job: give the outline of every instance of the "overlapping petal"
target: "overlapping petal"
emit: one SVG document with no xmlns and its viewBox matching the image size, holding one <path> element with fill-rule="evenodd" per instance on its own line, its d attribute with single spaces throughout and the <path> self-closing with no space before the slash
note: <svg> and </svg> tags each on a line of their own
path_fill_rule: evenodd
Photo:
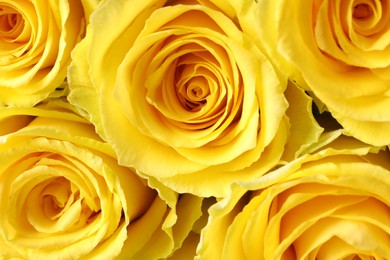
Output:
<svg viewBox="0 0 390 260">
<path fill-rule="evenodd" d="M 121 164 L 136 168 L 141 175 L 155 177 L 164 184 L 180 192 L 189 192 L 202 196 L 223 196 L 228 193 L 230 184 L 238 179 L 245 180 L 261 175 L 279 162 L 288 137 L 296 135 L 291 133 L 291 122 L 307 116 L 309 137 L 300 144 L 291 145 L 291 152 L 315 140 L 321 130 L 312 119 L 311 110 L 309 114 L 306 105 L 298 106 L 304 110 L 291 112 L 291 118 L 286 116 L 288 103 L 284 94 L 287 83 L 286 79 L 278 74 L 257 46 L 240 27 L 231 4 L 218 1 L 148 1 L 142 4 L 129 1 L 107 1 L 93 14 L 86 38 L 76 47 L 73 55 L 74 61 L 70 67 L 68 76 L 71 88 L 69 99 L 72 103 L 86 111 L 86 116 L 95 124 L 100 135 L 114 147 Z M 300 102 L 308 103 L 303 92 L 291 90 Z M 125 10 L 131 10 L 130 15 L 122 15 Z"/>
<path fill-rule="evenodd" d="M 136 257 L 153 259 L 167 257 L 180 246 L 192 229 L 195 222 L 202 214 L 201 209 L 202 199 L 191 195 L 179 195 L 172 191 L 141 179 L 132 169 L 119 166 L 114 152 L 110 146 L 101 140 L 90 123 L 76 114 L 74 108 L 62 100 L 53 100 L 32 108 L 0 108 L 1 137 L 0 142 L 0 200 L 1 207 L 0 222 L 0 249 L 3 257 L 19 257 L 31 259 L 45 259 L 49 258 L 64 259 L 88 259 L 96 257 L 110 259 L 122 254 L 126 257 Z M 153 250 L 147 250 L 156 240 L 161 241 Z"/>
<path fill-rule="evenodd" d="M 95 1 L 66 0 L 47 1 L 33 0 L 24 0 L 18 1 L 9 0 L 0 2 L 0 105 L 21 106 L 32 106 L 50 95 L 62 95 L 63 88 L 62 84 L 66 76 L 67 68 L 70 62 L 70 53 L 85 33 L 85 28 L 89 15 L 97 4 Z"/>
<path fill-rule="evenodd" d="M 262 181 L 247 183 L 237 186 L 231 197 L 220 201 L 210 209 L 210 220 L 202 234 L 202 239 L 198 251 L 198 259 L 344 259 L 363 258 L 386 259 L 390 253 L 389 239 L 390 225 L 390 199 L 389 195 L 390 177 L 389 151 L 367 145 L 349 137 L 340 136 L 334 140 L 338 135 L 336 131 L 324 135 L 317 147 L 313 146 L 309 153 L 301 157 L 267 175 L 269 183 Z M 250 189 L 249 193 L 244 187 Z"/>
<path fill-rule="evenodd" d="M 390 226 L 389 100 L 390 75 L 390 6 L 388 0 L 310 0 L 306 1 L 228 0 L 20 0 L 0 1 L 0 259 L 194 259 L 387 259 L 390 254 Z"/>
<path fill-rule="evenodd" d="M 389 26 L 390 12 L 388 1 L 365 1 L 351 0 L 345 1 L 325 0 L 323 1 L 264 1 L 247 1 L 241 11 L 241 15 L 245 21 L 242 26 L 247 28 L 258 41 L 262 41 L 265 50 L 281 70 L 318 98 L 349 133 L 359 139 L 374 145 L 387 145 L 390 141 L 388 133 L 390 126 L 390 119 L 388 111 L 390 106 L 389 90 L 390 86 L 389 70 L 390 34 Z M 256 20 L 258 26 L 252 26 Z"/>
</svg>

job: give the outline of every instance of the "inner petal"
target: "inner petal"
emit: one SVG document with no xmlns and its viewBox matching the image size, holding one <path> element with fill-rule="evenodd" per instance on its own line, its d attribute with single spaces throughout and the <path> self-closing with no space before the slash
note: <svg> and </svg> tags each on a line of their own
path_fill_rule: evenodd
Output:
<svg viewBox="0 0 390 260">
<path fill-rule="evenodd" d="M 36 28 L 39 24 L 33 4 L 27 1 L 23 1 L 18 7 L 16 2 L 14 6 L 3 4 L 0 8 L 0 51 L 1 49 L 0 61 L 1 65 L 7 64 L 9 71 L 13 71 L 18 74 L 17 70 L 21 68 L 25 68 L 37 62 L 34 55 L 25 55 L 31 48 L 34 44 L 35 36 L 39 28 Z M 40 44 L 38 47 L 42 48 Z"/>
<path fill-rule="evenodd" d="M 42 180 L 33 187 L 26 198 L 26 216 L 28 222 L 36 231 L 46 233 L 61 232 L 67 230 L 72 230 L 81 225 L 84 225 L 86 221 L 94 212 L 83 202 L 84 198 L 81 194 L 80 189 L 68 179 L 60 175 Z M 34 172 L 41 175 L 56 172 L 55 167 L 39 165 L 32 170 Z M 66 169 L 62 168 L 63 172 L 66 173 Z"/>
<path fill-rule="evenodd" d="M 382 21 L 384 17 L 382 16 L 386 15 L 386 4 L 379 1 L 367 1 L 359 0 L 361 1 L 356 1 L 353 5 L 352 17 L 354 30 L 355 30 L 362 35 L 367 36 L 373 35 L 383 29 Z"/>
<path fill-rule="evenodd" d="M 160 60 L 159 67 L 150 74 L 146 83 L 148 91 L 147 94 L 148 102 L 154 106 L 163 114 L 166 119 L 183 123 L 191 123 L 197 124 L 201 121 L 204 128 L 204 122 L 215 121 L 214 115 L 218 114 L 221 109 L 220 103 L 225 99 L 224 80 L 219 74 L 221 69 L 215 54 L 209 48 L 213 50 L 218 47 L 214 44 L 198 39 L 184 37 L 178 41 L 178 39 L 164 47 L 164 50 L 170 50 L 165 57 L 160 57 L 161 53 L 154 58 L 151 66 L 155 68 L 155 63 Z M 209 101 L 213 103 L 209 105 Z M 214 110 L 218 107 L 218 111 Z"/>
<path fill-rule="evenodd" d="M 32 4 L 23 3 L 23 5 L 14 7 L 10 6 L 0 6 L 0 39 L 4 44 L 8 43 L 21 44 L 27 44 L 31 39 L 33 32 L 31 26 L 35 26 L 39 23 L 36 19 L 36 13 L 34 12 L 34 8 Z M 2 49 L 8 50 L 11 46 L 1 44 L 0 47 Z"/>
<path fill-rule="evenodd" d="M 66 229 L 71 226 L 78 221 L 81 213 L 81 202 L 80 194 L 79 190 L 75 191 L 72 191 L 71 186 L 73 186 L 69 181 L 62 177 L 60 177 L 51 183 L 43 190 L 41 195 L 42 199 L 43 206 L 43 210 L 48 219 L 59 222 L 62 227 L 60 229 Z"/>
<path fill-rule="evenodd" d="M 357 19 L 365 19 L 369 17 L 374 13 L 368 4 L 359 4 L 355 6 L 354 5 L 353 17 Z"/>
<path fill-rule="evenodd" d="M 71 193 L 71 191 L 69 185 L 69 181 L 63 178 L 59 178 L 49 184 L 43 191 L 42 193 L 43 197 L 50 199 L 53 203 L 54 206 L 58 208 L 63 208 L 66 204 Z"/>
<path fill-rule="evenodd" d="M 17 13 L 16 11 L 9 8 L 3 7 L 0 10 L 0 35 L 3 39 L 4 40 L 10 39 L 12 40 L 18 37 L 18 35 L 22 32 L 24 23 L 24 21 L 21 14 Z"/>
<path fill-rule="evenodd" d="M 207 101 L 205 100 L 210 93 L 210 91 L 207 80 L 201 75 L 201 69 L 200 72 L 195 64 L 191 66 L 186 66 L 182 74 L 185 74 L 179 81 L 176 85 L 176 93 L 183 107 L 191 111 L 199 111 Z"/>
<path fill-rule="evenodd" d="M 207 83 L 205 79 L 202 77 L 198 77 L 200 76 L 193 78 L 187 88 L 186 96 L 187 96 L 189 100 L 198 101 L 204 101 L 207 96 L 209 93 L 209 88 L 207 87 Z"/>
</svg>

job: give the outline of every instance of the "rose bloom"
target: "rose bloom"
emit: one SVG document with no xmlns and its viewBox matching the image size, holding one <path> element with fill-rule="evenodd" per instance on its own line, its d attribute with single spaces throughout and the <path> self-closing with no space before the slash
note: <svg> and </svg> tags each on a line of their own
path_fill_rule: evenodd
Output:
<svg viewBox="0 0 390 260">
<path fill-rule="evenodd" d="M 269 181 L 266 187 L 263 180 L 256 183 L 240 183 L 253 191 L 249 191 L 237 186 L 231 196 L 221 201 L 210 209 L 210 219 L 202 234 L 197 259 L 350 259 L 388 259 L 390 254 L 390 169 L 389 152 L 359 142 L 349 137 L 341 136 L 332 143 L 297 159 L 267 175 Z"/>
<path fill-rule="evenodd" d="M 151 259 L 164 258 L 172 254 L 181 244 L 193 228 L 193 224 L 201 215 L 201 199 L 191 195 L 178 195 L 164 187 L 154 184 L 153 180 L 147 182 L 135 174 L 133 170 L 118 165 L 112 148 L 101 140 L 90 123 L 73 112 L 74 108 L 62 100 L 54 100 L 40 104 L 33 108 L 0 108 L 0 117 L 0 258 L 51 259 L 111 259 L 117 256 L 123 259 Z"/>
<path fill-rule="evenodd" d="M 228 1 L 140 1 L 108 0 L 92 15 L 86 38 L 76 47 L 68 76 L 71 88 L 69 99 L 71 103 L 85 110 L 101 136 L 115 148 L 120 164 L 133 167 L 146 176 L 152 176 L 178 192 L 190 192 L 200 196 L 224 196 L 228 190 L 231 182 L 239 179 L 247 180 L 263 173 L 278 163 L 288 137 L 296 134 L 289 133 L 291 122 L 308 120 L 306 138 L 301 132 L 295 140 L 302 140 L 301 144 L 310 143 L 317 134 L 318 130 L 306 105 L 308 101 L 304 94 L 291 89 L 292 95 L 303 102 L 303 112 L 293 112 L 289 121 L 286 114 L 288 104 L 284 93 L 287 83 L 286 78 L 280 77 L 252 40 L 242 30 Z M 299 148 L 295 142 L 291 149 Z"/>
<path fill-rule="evenodd" d="M 351 0 L 343 1 L 290 1 L 286 0 L 278 1 L 254 1 L 246 0 L 238 16 L 244 20 L 243 27 L 266 46 L 265 48 L 269 55 L 284 72 L 319 99 L 318 105 L 326 107 L 349 133 L 359 139 L 374 145 L 386 145 L 390 143 L 390 113 L 388 113 L 390 106 L 390 5 L 388 1 Z"/>
<path fill-rule="evenodd" d="M 57 87 L 62 88 L 61 84 L 66 76 L 67 67 L 70 62 L 70 54 L 73 48 L 85 33 L 85 28 L 87 17 L 96 4 L 93 0 L 86 1 L 76 0 L 57 0 L 53 1 L 43 0 L 6 0 L 0 2 L 0 105 L 23 106 L 31 106 L 42 100 L 55 91 Z M 55 94 L 60 96 L 60 90 Z"/>
</svg>

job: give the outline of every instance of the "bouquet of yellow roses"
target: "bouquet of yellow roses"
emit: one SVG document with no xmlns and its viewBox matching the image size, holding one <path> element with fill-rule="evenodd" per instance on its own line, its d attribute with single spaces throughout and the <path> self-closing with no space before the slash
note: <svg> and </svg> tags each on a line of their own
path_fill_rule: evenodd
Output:
<svg viewBox="0 0 390 260">
<path fill-rule="evenodd" d="M 390 259 L 390 2 L 375 0 L 321 0 L 317 1 L 253 0 L 0 0 L 0 259 L 283 259 Z"/>
</svg>

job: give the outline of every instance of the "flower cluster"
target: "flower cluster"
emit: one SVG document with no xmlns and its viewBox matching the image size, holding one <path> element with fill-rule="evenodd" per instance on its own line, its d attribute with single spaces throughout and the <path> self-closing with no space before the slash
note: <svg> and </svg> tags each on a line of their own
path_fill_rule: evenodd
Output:
<svg viewBox="0 0 390 260">
<path fill-rule="evenodd" d="M 5 0 L 0 2 L 0 259 L 322 259 L 389 259 L 390 253 L 390 2 L 362 0 L 335 1 L 239 0 Z"/>
</svg>

